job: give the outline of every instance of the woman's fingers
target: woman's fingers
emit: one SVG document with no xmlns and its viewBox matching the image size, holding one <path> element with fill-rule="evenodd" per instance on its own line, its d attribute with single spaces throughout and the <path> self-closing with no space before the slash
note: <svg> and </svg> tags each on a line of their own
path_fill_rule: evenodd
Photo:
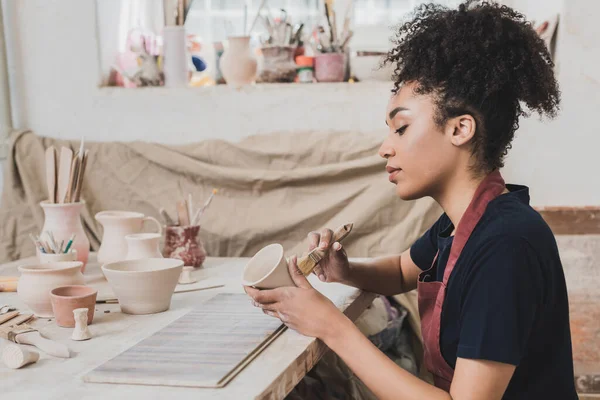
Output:
<svg viewBox="0 0 600 400">
<path fill-rule="evenodd" d="M 310 251 L 311 251 L 316 248 L 319 244 L 320 238 L 320 234 L 317 232 L 313 231 L 308 234 L 309 250 Z"/>
<path fill-rule="evenodd" d="M 282 288 L 275 289 L 269 290 L 259 290 L 250 288 L 246 291 L 254 301 L 263 305 L 267 304 L 276 303 L 280 301 L 282 297 Z"/>
<path fill-rule="evenodd" d="M 313 269 L 313 273 L 322 281 L 326 281 L 326 277 L 324 271 L 320 265 L 318 265 Z"/>
<path fill-rule="evenodd" d="M 327 249 L 330 245 L 333 234 L 333 231 L 330 229 L 323 229 L 321 232 L 320 237 L 319 248 L 323 249 Z"/>
</svg>

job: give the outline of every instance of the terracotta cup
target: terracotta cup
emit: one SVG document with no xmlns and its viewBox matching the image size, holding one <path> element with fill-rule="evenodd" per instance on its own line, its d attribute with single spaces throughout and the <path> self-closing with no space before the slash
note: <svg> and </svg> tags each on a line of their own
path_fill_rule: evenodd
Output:
<svg viewBox="0 0 600 400">
<path fill-rule="evenodd" d="M 200 228 L 199 224 L 194 226 L 167 226 L 165 230 L 165 244 L 162 253 L 164 257 L 178 259 L 183 261 L 185 266 L 192 266 L 196 268 L 201 267 L 206 257 L 206 252 L 200 239 L 198 236 Z"/>
<path fill-rule="evenodd" d="M 64 286 L 53 289 L 50 294 L 53 312 L 58 326 L 71 328 L 75 326 L 73 310 L 80 308 L 88 308 L 88 325 L 92 323 L 97 295 L 97 290 L 88 286 L 76 285 Z"/>
<path fill-rule="evenodd" d="M 318 82 L 343 82 L 345 73 L 345 53 L 324 53 L 322 54 L 318 54 L 315 59 L 315 76 Z"/>
<path fill-rule="evenodd" d="M 248 262 L 243 271 L 242 282 L 243 286 L 249 286 L 261 289 L 272 289 L 280 287 L 295 286 L 295 285 L 289 273 L 288 264 L 284 254 L 283 246 L 279 244 L 272 244 L 265 247 L 255 254 L 255 256 Z"/>
</svg>

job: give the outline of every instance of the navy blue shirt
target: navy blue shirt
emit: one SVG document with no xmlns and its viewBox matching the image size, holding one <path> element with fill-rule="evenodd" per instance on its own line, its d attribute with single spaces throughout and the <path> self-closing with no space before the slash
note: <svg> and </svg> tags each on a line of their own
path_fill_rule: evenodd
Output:
<svg viewBox="0 0 600 400">
<path fill-rule="evenodd" d="M 578 399 L 575 391 L 567 293 L 564 275 L 554 235 L 540 215 L 530 207 L 528 189 L 522 186 L 506 185 L 510 192 L 492 200 L 465 246 L 449 278 L 441 319 L 440 347 L 444 358 L 451 367 L 455 368 L 457 357 L 490 360 L 515 365 L 516 369 L 503 398 L 508 399 Z M 438 258 L 428 280 L 442 281 L 453 239 L 454 226 L 445 214 L 410 248 L 411 258 L 422 271 L 430 268 L 438 251 Z"/>
</svg>

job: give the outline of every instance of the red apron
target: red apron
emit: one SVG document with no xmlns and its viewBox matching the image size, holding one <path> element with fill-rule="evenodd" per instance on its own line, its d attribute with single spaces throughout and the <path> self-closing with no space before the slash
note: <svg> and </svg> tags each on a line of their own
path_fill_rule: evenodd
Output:
<svg viewBox="0 0 600 400">
<path fill-rule="evenodd" d="M 461 253 L 471 234 L 483 215 L 489 202 L 502 194 L 505 189 L 505 183 L 499 171 L 495 170 L 484 179 L 477 189 L 472 200 L 460 221 L 456 230 L 448 260 L 445 268 L 442 282 L 435 281 L 431 282 L 426 282 L 427 275 L 431 274 L 437 260 L 436 256 L 431 267 L 419 275 L 418 284 L 418 303 L 421 322 L 421 328 L 424 346 L 424 357 L 423 361 L 426 368 L 433 374 L 435 386 L 449 392 L 454 371 L 447 363 L 441 354 L 440 343 L 441 314 L 449 278 Z"/>
</svg>

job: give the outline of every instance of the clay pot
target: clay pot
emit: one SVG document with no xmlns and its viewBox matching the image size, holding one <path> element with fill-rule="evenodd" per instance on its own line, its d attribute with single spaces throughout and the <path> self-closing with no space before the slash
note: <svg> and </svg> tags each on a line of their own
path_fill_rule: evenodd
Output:
<svg viewBox="0 0 600 400">
<path fill-rule="evenodd" d="M 76 250 L 69 250 L 69 253 L 52 254 L 42 253 L 38 253 L 38 259 L 41 264 L 61 262 L 70 261 L 77 261 L 77 254 Z"/>
<path fill-rule="evenodd" d="M 88 260 L 90 244 L 82 225 L 80 213 L 85 203 L 84 201 L 76 203 L 53 204 L 43 200 L 40 204 L 45 214 L 45 218 L 42 232 L 47 231 L 51 231 L 56 241 L 60 243 L 63 239 L 66 245 L 72 234 L 76 235 L 71 248 L 77 251 L 77 261 L 82 262 L 82 272 L 84 272 Z"/>
<path fill-rule="evenodd" d="M 183 260 L 185 266 L 191 266 L 197 268 L 201 267 L 206 257 L 206 252 L 201 241 L 198 236 L 200 225 L 194 226 L 167 226 L 165 233 L 165 245 L 162 253 L 164 257 Z"/>
<path fill-rule="evenodd" d="M 21 274 L 17 287 L 17 292 L 19 297 L 34 313 L 37 317 L 49 318 L 53 316 L 52 303 L 51 305 L 50 291 L 58 287 L 69 285 L 84 285 L 84 278 L 82 272 L 82 262 L 76 261 L 72 262 L 62 262 L 32 265 L 19 266 L 18 269 Z"/>
<path fill-rule="evenodd" d="M 128 249 L 126 260 L 150 258 L 163 258 L 159 248 L 159 242 L 162 234 L 154 233 L 141 233 L 137 234 L 127 235 L 126 238 Z"/>
<path fill-rule="evenodd" d="M 159 258 L 150 258 L 139 260 L 130 260 L 106 264 L 101 267 L 104 274 L 118 299 L 122 312 L 129 314 L 149 314 L 162 312 L 169 309 L 173 294 L 183 267 L 182 260 Z"/>
<path fill-rule="evenodd" d="M 282 245 L 278 244 L 272 244 L 265 247 L 255 254 L 255 256 L 248 262 L 243 271 L 242 282 L 243 286 L 249 286 L 261 289 L 272 289 L 280 287 L 295 286 L 294 282 L 289 274 L 288 263 L 284 256 L 284 251 Z"/>
<path fill-rule="evenodd" d="M 101 223 L 104 229 L 101 246 L 98 251 L 97 259 L 100 264 L 108 263 L 125 260 L 128 252 L 127 242 L 125 238 L 127 235 L 141 233 L 145 221 L 152 221 L 157 227 L 157 233 L 162 234 L 162 229 L 161 225 L 154 217 L 146 217 L 142 213 L 122 211 L 104 211 L 96 214 L 95 219 Z"/>
<path fill-rule="evenodd" d="M 227 84 L 237 88 L 254 82 L 257 74 L 257 61 L 250 48 L 250 36 L 241 36 L 237 37 L 228 37 L 228 46 L 219 60 L 220 69 Z"/>
<path fill-rule="evenodd" d="M 345 53 L 323 53 L 317 55 L 315 59 L 315 76 L 318 82 L 343 82 L 345 74 Z"/>
<path fill-rule="evenodd" d="M 50 294 L 53 312 L 58 326 L 71 328 L 75 326 L 73 310 L 80 308 L 88 308 L 87 319 L 88 325 L 92 323 L 97 295 L 97 290 L 86 286 L 81 286 L 73 285 L 71 286 L 64 286 L 53 289 Z"/>
</svg>

